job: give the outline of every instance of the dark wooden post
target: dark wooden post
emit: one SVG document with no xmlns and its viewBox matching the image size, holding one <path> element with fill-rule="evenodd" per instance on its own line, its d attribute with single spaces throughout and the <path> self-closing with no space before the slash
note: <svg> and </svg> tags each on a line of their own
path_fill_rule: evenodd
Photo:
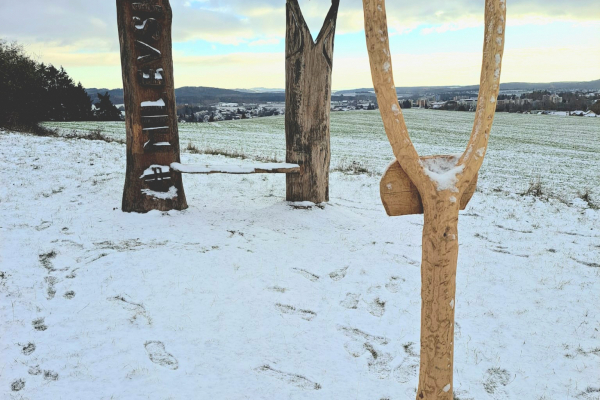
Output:
<svg viewBox="0 0 600 400">
<path fill-rule="evenodd" d="M 127 144 L 127 166 L 122 208 L 124 212 L 146 212 L 154 210 L 186 209 L 187 205 L 181 175 L 172 171 L 170 167 L 171 162 L 180 162 L 180 154 L 173 75 L 171 27 L 172 23 L 172 10 L 168 0 L 116 0 L 126 116 Z"/>
<path fill-rule="evenodd" d="M 316 203 L 329 201 L 330 135 L 330 112 L 332 65 L 334 49 L 334 40 L 339 0 L 334 0 L 317 39 L 313 41 L 310 31 L 304 19 L 297 0 L 287 0 L 286 67 L 286 113 L 285 120 L 286 142 L 286 162 L 298 164 L 302 167 L 302 174 L 288 174 L 286 180 L 286 197 L 288 201 L 310 201 Z"/>
</svg>

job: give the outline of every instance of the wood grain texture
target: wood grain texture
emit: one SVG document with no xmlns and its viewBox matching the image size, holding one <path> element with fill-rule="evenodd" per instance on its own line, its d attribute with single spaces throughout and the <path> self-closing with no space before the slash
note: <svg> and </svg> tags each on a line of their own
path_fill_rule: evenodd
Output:
<svg viewBox="0 0 600 400">
<path fill-rule="evenodd" d="M 406 174 L 396 159 L 387 168 L 380 182 L 380 196 L 385 209 L 388 216 L 398 216 L 418 214 L 423 214 L 424 210 L 421 198 L 417 188 Z M 476 175 L 474 179 L 467 188 L 460 199 L 460 210 L 465 210 L 469 202 L 476 191 L 478 175 Z M 421 160 L 437 158 L 451 157 L 449 156 L 429 156 L 425 157 L 421 157 Z"/>
<path fill-rule="evenodd" d="M 332 65 L 336 24 L 339 5 L 339 0 L 333 1 L 317 39 L 313 41 L 310 31 L 305 21 L 297 0 L 287 0 L 286 5 L 286 107 L 285 120 L 286 142 L 286 162 L 302 165 L 303 173 L 299 175 L 288 175 L 286 179 L 286 197 L 288 201 L 310 201 L 316 203 L 329 201 L 330 135 L 330 112 Z"/>
<path fill-rule="evenodd" d="M 372 76 L 384 126 L 394 154 L 402 170 L 417 189 L 422 201 L 424 220 L 422 247 L 422 260 L 421 359 L 417 400 L 453 400 L 453 390 L 455 282 L 458 253 L 458 236 L 457 227 L 460 204 L 457 200 L 468 194 L 470 186 L 474 183 L 486 152 L 490 130 L 493 122 L 499 87 L 505 36 L 506 0 L 485 0 L 485 30 L 480 88 L 474 125 L 467 148 L 451 170 L 454 174 L 452 184 L 431 178 L 431 171 L 425 169 L 426 163 L 422 162 L 410 139 L 397 97 L 394 81 L 384 0 L 363 0 L 365 19 L 365 29 Z M 414 197 L 406 202 L 415 202 Z M 411 186 L 405 181 L 404 187 Z"/>
<path fill-rule="evenodd" d="M 159 181 L 141 179 L 142 172 L 152 165 L 168 166 L 173 162 L 180 162 L 180 153 L 174 90 L 171 34 L 172 14 L 169 0 L 116 0 L 126 116 L 127 148 L 127 166 L 122 208 L 126 212 L 147 212 L 151 210 L 187 209 L 187 204 L 180 174 L 172 174 Z M 176 192 L 175 196 L 168 198 L 155 197 L 153 193 L 169 192 Z M 143 102 L 162 102 L 158 104 L 149 103 L 142 107 Z"/>
</svg>

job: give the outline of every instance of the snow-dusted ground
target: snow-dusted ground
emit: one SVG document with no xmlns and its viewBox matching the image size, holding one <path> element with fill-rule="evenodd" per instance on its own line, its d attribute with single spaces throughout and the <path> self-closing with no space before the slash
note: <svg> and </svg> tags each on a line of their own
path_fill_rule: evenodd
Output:
<svg viewBox="0 0 600 400">
<path fill-rule="evenodd" d="M 0 132 L 0 195 L 0 399 L 354 399 L 412 399 L 416 389 L 419 345 L 421 216 L 387 218 L 379 198 L 379 177 L 332 173 L 330 203 L 321 207 L 295 207 L 285 202 L 284 175 L 185 175 L 184 184 L 190 209 L 181 212 L 125 214 L 120 211 L 125 164 L 123 145 L 98 141 L 43 138 Z M 505 178 L 483 173 L 481 188 L 460 218 L 460 249 L 457 290 L 455 389 L 457 399 L 591 400 L 600 398 L 600 212 L 571 196 L 569 205 L 554 199 L 543 201 L 496 189 Z M 183 153 L 183 162 L 244 163 L 222 157 Z M 560 180 L 579 180 L 578 169 L 560 164 Z M 514 159 L 530 157 L 551 162 L 552 154 L 523 154 L 516 150 Z M 573 166 L 588 162 L 588 153 L 571 152 Z M 500 165 L 493 151 L 488 163 Z"/>
</svg>

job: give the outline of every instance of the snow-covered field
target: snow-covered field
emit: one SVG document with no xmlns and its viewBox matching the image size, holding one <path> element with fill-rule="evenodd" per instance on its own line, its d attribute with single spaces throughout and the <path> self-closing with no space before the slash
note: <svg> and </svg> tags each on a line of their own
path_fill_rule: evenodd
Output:
<svg viewBox="0 0 600 400">
<path fill-rule="evenodd" d="M 531 181 L 541 180 L 545 186 L 555 192 L 571 197 L 588 188 L 600 199 L 600 118 L 569 117 L 561 118 L 555 116 L 497 113 L 495 120 L 488 155 L 480 175 L 483 188 L 500 188 L 513 192 L 521 192 L 527 189 Z M 208 124 L 180 124 L 180 141 L 183 149 L 190 142 L 202 149 L 207 149 L 243 153 L 249 156 L 265 156 L 285 161 L 284 117 L 270 117 L 250 120 L 221 122 Z M 390 145 L 385 136 L 379 111 L 363 111 L 359 112 L 337 112 L 331 114 L 332 146 L 332 167 L 356 161 L 379 176 L 393 158 Z M 473 125 L 474 113 L 409 109 L 403 110 L 412 139 L 421 155 L 462 153 L 468 141 Z M 84 134 L 98 128 L 109 137 L 125 140 L 125 123 L 85 123 L 47 123 L 48 127 L 57 128 L 65 135 L 73 133 Z"/>
<path fill-rule="evenodd" d="M 421 216 L 387 218 L 379 199 L 379 174 L 392 156 L 376 113 L 333 113 L 333 164 L 358 161 L 375 173 L 356 175 L 334 172 L 331 178 L 331 202 L 321 207 L 297 208 L 285 202 L 285 177 L 281 175 L 232 175 L 183 176 L 190 209 L 181 212 L 125 214 L 120 211 L 125 164 L 123 144 L 96 141 L 38 137 L 0 132 L 0 323 L 0 399 L 318 399 L 401 400 L 415 397 L 419 347 Z M 600 122 L 590 119 L 498 114 L 478 193 L 460 217 L 460 250 L 457 283 L 455 390 L 457 399 L 598 400 L 600 394 L 600 213 L 575 195 L 586 188 L 599 201 Z M 247 155 L 283 158 L 283 119 L 265 118 L 249 121 L 181 126 L 183 148 L 190 140 L 200 147 L 245 151 Z M 408 125 L 422 154 L 456 153 L 468 137 L 473 114 L 407 110 Z M 516 194 L 539 175 L 544 186 L 562 197 L 543 200 Z M 232 158 L 182 153 L 183 162 L 245 163 Z M 95 124 L 58 124 L 62 132 L 92 130 Z M 122 138 L 123 124 L 104 124 L 102 129 Z"/>
</svg>

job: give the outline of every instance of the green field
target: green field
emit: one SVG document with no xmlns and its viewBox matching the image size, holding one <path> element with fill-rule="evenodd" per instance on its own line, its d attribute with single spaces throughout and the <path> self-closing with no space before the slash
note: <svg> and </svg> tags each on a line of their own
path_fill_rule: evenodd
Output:
<svg viewBox="0 0 600 400">
<path fill-rule="evenodd" d="M 480 187 L 484 190 L 504 190 L 515 193 L 523 192 L 531 182 L 539 179 L 549 191 L 569 199 L 588 189 L 596 199 L 600 198 L 600 118 L 568 117 L 498 113 L 493 127 L 489 151 L 481 173 Z M 284 117 L 269 117 L 249 120 L 180 125 L 180 141 L 183 149 L 190 142 L 201 149 L 243 153 L 250 157 L 274 157 L 283 162 L 285 157 Z M 393 157 L 378 111 L 334 112 L 331 117 L 332 167 L 342 164 L 356 161 L 375 174 L 381 174 Z M 474 113 L 437 111 L 416 109 L 404 110 L 411 137 L 421 155 L 458 153 L 464 150 L 472 128 Z M 125 125 L 121 122 L 108 123 L 102 122 L 62 123 L 49 121 L 46 126 L 59 129 L 61 134 L 67 135 L 75 131 L 80 135 L 98 128 L 107 136 L 122 139 L 125 135 Z"/>
</svg>

